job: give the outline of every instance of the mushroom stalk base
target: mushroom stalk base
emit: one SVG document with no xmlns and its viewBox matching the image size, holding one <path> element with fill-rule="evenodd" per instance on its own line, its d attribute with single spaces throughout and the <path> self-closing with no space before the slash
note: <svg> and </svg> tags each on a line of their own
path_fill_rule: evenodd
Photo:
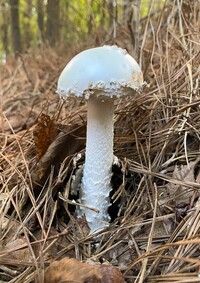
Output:
<svg viewBox="0 0 200 283">
<path fill-rule="evenodd" d="M 110 182 L 112 174 L 113 152 L 113 127 L 114 105 L 113 100 L 109 99 L 102 100 L 102 99 L 94 97 L 90 97 L 88 101 L 87 136 L 86 149 L 86 153 L 80 196 L 80 200 L 83 205 L 97 209 L 100 212 L 98 213 L 88 208 L 80 207 L 78 214 L 81 215 L 85 215 L 91 231 L 107 226 L 110 219 L 108 212 L 108 208 L 110 204 L 109 198 L 109 194 L 112 189 Z"/>
</svg>

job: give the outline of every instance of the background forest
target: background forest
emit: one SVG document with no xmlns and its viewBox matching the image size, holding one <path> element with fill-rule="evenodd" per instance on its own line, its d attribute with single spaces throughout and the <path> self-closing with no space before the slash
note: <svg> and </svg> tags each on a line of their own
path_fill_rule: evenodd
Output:
<svg viewBox="0 0 200 283">
<path fill-rule="evenodd" d="M 132 35 L 136 32 L 138 32 L 140 19 L 144 19 L 148 14 L 150 7 L 153 13 L 159 12 L 165 1 L 134 0 L 136 1 L 128 0 L 76 0 L 26 0 L 1 0 L 0 9 L 0 52 L 2 59 L 14 52 L 16 54 L 23 52 L 27 52 L 33 49 L 46 46 L 60 48 L 70 47 L 91 40 L 95 35 L 96 44 L 106 43 L 112 38 L 116 38 L 117 28 L 118 25 L 123 26 L 127 25 L 131 31 Z M 104 32 L 105 37 L 102 40 L 101 36 Z"/>
<path fill-rule="evenodd" d="M 93 282 L 108 283 L 179 283 L 200 282 L 200 102 L 200 4 L 199 0 L 49 0 L 0 0 L 0 195 L 0 282 L 23 283 Z M 72 57 L 83 50 L 106 44 L 115 44 L 127 50 L 138 62 L 141 66 L 146 84 L 141 92 L 131 98 L 115 100 L 115 122 L 114 153 L 118 158 L 120 164 L 113 166 L 111 202 L 111 223 L 102 231 L 90 235 L 86 221 L 77 219 L 75 211 L 79 204 L 76 190 L 71 190 L 80 183 L 81 171 L 84 161 L 87 114 L 87 106 L 85 102 L 76 100 L 64 101 L 56 93 L 58 78 L 62 70 Z"/>
</svg>

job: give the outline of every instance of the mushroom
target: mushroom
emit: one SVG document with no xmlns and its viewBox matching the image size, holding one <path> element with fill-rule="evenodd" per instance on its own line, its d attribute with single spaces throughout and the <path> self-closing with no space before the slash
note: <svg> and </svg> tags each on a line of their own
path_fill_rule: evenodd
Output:
<svg viewBox="0 0 200 283">
<path fill-rule="evenodd" d="M 98 229 L 102 229 L 107 226 L 110 220 L 108 212 L 108 208 L 110 204 L 109 195 L 112 189 L 111 184 L 113 157 L 113 145 L 114 103 L 115 99 L 123 96 L 135 94 L 143 85 L 143 76 L 140 67 L 137 63 L 125 50 L 115 46 L 110 46 L 106 46 L 89 49 L 82 52 L 75 56 L 66 66 L 59 77 L 58 84 L 58 92 L 61 97 L 69 97 L 73 96 L 87 99 L 87 127 L 86 148 L 85 161 L 80 192 L 80 206 L 78 210 L 78 216 L 85 216 L 92 232 Z M 90 209 L 95 207 L 95 210 Z"/>
</svg>

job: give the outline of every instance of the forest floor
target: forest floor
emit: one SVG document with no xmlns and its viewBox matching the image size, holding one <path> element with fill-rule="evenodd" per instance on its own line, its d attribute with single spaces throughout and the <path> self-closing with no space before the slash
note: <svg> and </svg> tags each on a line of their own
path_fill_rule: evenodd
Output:
<svg viewBox="0 0 200 283">
<path fill-rule="evenodd" d="M 94 267 L 108 263 L 121 271 L 119 274 L 112 271 L 110 276 L 116 276 L 115 282 L 121 282 L 120 276 L 121 272 L 125 282 L 171 283 L 200 282 L 200 197 L 199 193 L 200 185 L 200 70 L 200 33 L 198 21 L 195 11 L 181 15 L 179 7 L 174 6 L 173 11 L 165 10 L 157 19 L 148 17 L 143 24 L 141 42 L 141 60 L 145 80 L 149 86 L 132 99 L 117 101 L 115 109 L 115 140 L 114 153 L 119 158 L 121 167 L 113 166 L 112 221 L 109 227 L 95 235 L 90 235 L 84 219 L 77 220 L 74 213 L 75 207 L 70 190 L 72 180 L 77 168 L 84 163 L 86 112 L 86 104 L 82 101 L 61 101 L 56 92 L 56 85 L 60 73 L 70 58 L 82 49 L 70 51 L 63 56 L 50 49 L 41 50 L 22 55 L 17 60 L 13 60 L 0 67 L 1 80 L 0 157 L 0 282 L 44 282 L 44 274 L 50 263 L 54 262 L 47 271 L 53 277 L 46 282 L 62 282 L 55 279 L 56 274 L 69 281 L 65 266 L 72 264 L 76 276 L 70 282 L 87 282 L 88 278 L 101 276 Z M 84 266 L 82 270 L 78 261 L 71 261 L 67 258 L 75 258 L 82 262 L 93 263 L 88 269 Z M 123 32 L 115 43 L 124 48 Z M 153 28 L 150 24 L 151 20 L 157 23 Z M 77 158 L 77 153 L 81 153 L 82 159 Z"/>
</svg>

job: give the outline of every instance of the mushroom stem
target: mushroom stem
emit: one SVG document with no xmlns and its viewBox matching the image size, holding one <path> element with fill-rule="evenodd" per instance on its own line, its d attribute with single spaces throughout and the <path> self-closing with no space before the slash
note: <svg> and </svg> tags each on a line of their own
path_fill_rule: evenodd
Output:
<svg viewBox="0 0 200 283">
<path fill-rule="evenodd" d="M 109 194 L 112 188 L 110 183 L 112 174 L 113 152 L 113 125 L 114 107 L 114 103 L 112 99 L 105 98 L 105 99 L 94 97 L 91 96 L 88 101 L 87 135 L 86 150 L 86 154 L 81 187 L 80 198 L 81 203 L 87 206 L 97 209 L 99 213 L 83 207 L 79 209 L 79 215 L 85 214 L 87 220 L 91 231 L 107 226 L 110 219 L 108 212 L 108 208 L 110 204 L 109 198 Z"/>
</svg>

